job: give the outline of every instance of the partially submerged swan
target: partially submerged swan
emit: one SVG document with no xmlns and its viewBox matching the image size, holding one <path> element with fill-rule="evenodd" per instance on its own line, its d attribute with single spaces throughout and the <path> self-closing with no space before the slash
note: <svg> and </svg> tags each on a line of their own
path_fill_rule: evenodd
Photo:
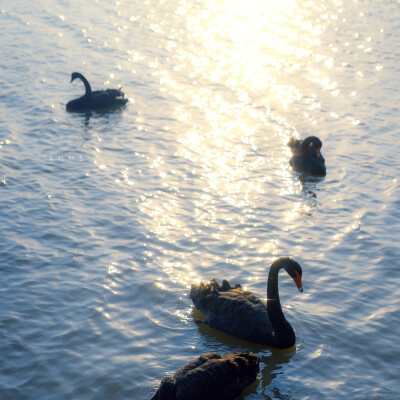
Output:
<svg viewBox="0 0 400 400">
<path fill-rule="evenodd" d="M 279 297 L 278 284 L 278 272 L 283 268 L 293 279 L 299 291 L 303 292 L 301 279 L 302 275 L 302 268 L 294 259 L 283 257 L 274 261 L 269 270 L 267 289 L 267 305 L 260 298 L 249 291 L 244 291 L 239 283 L 232 288 L 225 279 L 220 286 L 213 278 L 210 284 L 191 285 L 190 296 L 196 308 L 200 310 L 207 318 L 203 321 L 209 326 L 239 338 L 253 342 L 278 348 L 291 348 L 295 343 L 295 334 L 292 327 L 286 319 L 283 313 Z"/>
<path fill-rule="evenodd" d="M 98 91 L 92 91 L 89 83 L 83 75 L 75 71 L 71 76 L 71 84 L 76 79 L 81 79 L 85 86 L 85 94 L 81 97 L 67 103 L 66 108 L 68 111 L 83 112 L 91 110 L 102 110 L 110 108 L 122 106 L 128 102 L 128 99 L 124 98 L 124 93 L 119 89 L 109 89 Z"/>
<path fill-rule="evenodd" d="M 178 369 L 172 377 L 166 376 L 162 380 L 159 388 L 150 400 L 234 400 L 242 391 L 246 387 L 255 381 L 259 370 L 259 362 L 260 358 L 250 353 L 233 353 L 222 355 L 216 352 L 204 354 L 197 359 L 190 362 Z"/>
<path fill-rule="evenodd" d="M 326 175 L 326 170 L 325 161 L 320 151 L 322 146 L 321 140 L 315 136 L 310 136 L 303 140 L 299 140 L 291 138 L 288 144 L 292 151 L 293 156 L 290 161 L 290 163 L 295 170 L 308 173 L 313 175 L 324 176 Z"/>
</svg>

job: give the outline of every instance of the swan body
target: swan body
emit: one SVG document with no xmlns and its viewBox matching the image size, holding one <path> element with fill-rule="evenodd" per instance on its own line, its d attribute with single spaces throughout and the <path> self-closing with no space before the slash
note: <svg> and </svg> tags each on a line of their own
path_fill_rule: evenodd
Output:
<svg viewBox="0 0 400 400">
<path fill-rule="evenodd" d="M 221 286 L 213 279 L 210 284 L 191 285 L 190 296 L 196 308 L 200 310 L 207 318 L 203 321 L 209 326 L 239 338 L 260 344 L 280 348 L 291 348 L 295 343 L 295 334 L 292 327 L 286 320 L 281 307 L 278 289 L 278 273 L 283 267 L 294 280 L 298 288 L 302 292 L 301 278 L 303 273 L 301 267 L 294 259 L 283 257 L 274 261 L 269 270 L 267 292 L 267 305 L 260 298 L 251 292 L 243 290 L 240 283 L 232 287 L 225 279 Z"/>
<path fill-rule="evenodd" d="M 201 355 L 201 356 L 178 369 L 172 377 L 166 376 L 162 380 L 159 388 L 150 400 L 234 400 L 242 391 L 246 387 L 255 381 L 259 370 L 259 364 L 260 358 L 250 353 L 232 353 L 221 355 L 216 352 Z"/>
<path fill-rule="evenodd" d="M 85 89 L 85 94 L 79 98 L 68 102 L 66 106 L 67 111 L 82 112 L 93 110 L 102 110 L 114 107 L 122 106 L 128 102 L 128 99 L 124 98 L 124 93 L 119 89 L 109 89 L 98 91 L 92 91 L 89 83 L 83 75 L 75 71 L 71 76 L 71 83 L 76 79 L 80 79 L 84 83 Z"/>
<path fill-rule="evenodd" d="M 290 161 L 290 165 L 296 170 L 301 172 L 305 172 L 313 175 L 324 176 L 326 175 L 326 170 L 325 161 L 320 151 L 322 144 L 321 140 L 317 137 L 311 136 L 303 140 L 299 140 L 291 138 L 288 144 L 292 151 L 293 156 Z"/>
</svg>

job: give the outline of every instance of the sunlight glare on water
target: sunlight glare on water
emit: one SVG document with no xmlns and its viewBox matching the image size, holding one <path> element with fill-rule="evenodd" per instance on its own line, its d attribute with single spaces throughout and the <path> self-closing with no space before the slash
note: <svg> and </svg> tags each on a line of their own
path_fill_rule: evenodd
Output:
<svg viewBox="0 0 400 400">
<path fill-rule="evenodd" d="M 181 2 L 178 11 L 179 16 L 185 18 L 186 40 L 171 41 L 167 43 L 170 63 L 164 71 L 157 63 L 153 74 L 159 78 L 161 91 L 179 100 L 174 112 L 174 117 L 186 127 L 177 138 L 179 145 L 177 155 L 186 159 L 194 165 L 189 174 L 200 176 L 196 186 L 202 193 L 196 203 L 195 214 L 199 223 L 208 226 L 216 220 L 216 200 L 239 209 L 256 207 L 254 199 L 265 194 L 265 182 L 272 180 L 273 176 L 260 174 L 254 179 L 248 178 L 256 172 L 265 170 L 266 162 L 285 184 L 279 189 L 279 195 L 298 193 L 301 189 L 301 183 L 295 179 L 288 165 L 289 151 L 285 146 L 291 135 L 299 136 L 294 128 L 271 109 L 277 101 L 283 109 L 303 96 L 298 86 L 285 84 L 281 78 L 283 74 L 294 75 L 319 44 L 319 37 L 323 29 L 322 25 L 313 25 L 307 19 L 308 9 L 299 10 L 294 1 L 274 2 L 251 1 L 246 3 L 235 1 L 215 3 L 199 10 L 189 2 Z M 179 231 L 194 238 L 196 233 L 189 232 L 174 211 L 181 212 L 177 205 L 165 201 L 163 209 L 152 210 L 155 233 L 169 231 L 169 236 L 166 240 L 174 240 L 168 225 L 179 227 Z M 272 147 L 267 159 L 260 151 L 259 134 L 263 129 L 267 140 L 281 144 L 278 148 Z M 309 211 L 309 205 L 297 202 L 292 210 L 287 211 L 287 220 L 293 220 L 295 216 Z M 173 26 L 170 33 L 165 26 L 161 33 L 170 38 L 177 29 Z M 232 239 L 217 232 L 218 238 L 230 243 Z M 167 181 L 168 175 L 163 171 L 164 186 L 172 186 Z M 278 123 L 270 123 L 276 119 Z"/>
</svg>

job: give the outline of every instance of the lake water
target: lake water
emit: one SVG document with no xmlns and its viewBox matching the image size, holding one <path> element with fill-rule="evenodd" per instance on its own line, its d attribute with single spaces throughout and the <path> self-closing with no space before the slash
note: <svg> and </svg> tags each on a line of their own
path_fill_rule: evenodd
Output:
<svg viewBox="0 0 400 400">
<path fill-rule="evenodd" d="M 399 103 L 400 4 L 396 1 L 361 0 L 357 1 L 187 1 L 183 0 L 137 1 L 4 1 L 0 1 L 0 232 L 0 399 L 150 399 L 163 377 L 204 352 L 253 351 L 261 357 L 260 379 L 245 391 L 245 399 L 396 399 L 400 392 L 400 268 Z M 191 283 L 214 278 L 238 282 L 265 298 L 267 271 L 274 258 L 290 255 L 303 266 L 303 295 L 284 272 L 280 276 L 280 292 L 285 314 L 297 333 L 296 348 L 280 351 L 247 343 L 194 323 L 193 306 L 187 294 Z M 83 94 L 83 84 L 69 79 L 74 70 L 85 74 L 94 89 L 122 86 L 130 101 L 126 107 L 109 113 L 74 114 L 65 112 L 66 102 Z M 289 137 L 320 136 L 328 172 L 325 178 L 304 177 L 289 168 Z"/>
</svg>

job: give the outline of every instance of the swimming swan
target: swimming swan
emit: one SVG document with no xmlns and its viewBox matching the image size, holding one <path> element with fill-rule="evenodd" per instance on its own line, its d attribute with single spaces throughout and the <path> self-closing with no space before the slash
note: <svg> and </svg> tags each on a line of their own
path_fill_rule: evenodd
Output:
<svg viewBox="0 0 400 400">
<path fill-rule="evenodd" d="M 259 364 L 260 358 L 250 353 L 233 353 L 222 355 L 216 352 L 204 354 L 197 359 L 190 362 L 178 369 L 172 377 L 166 376 L 162 380 L 159 388 L 150 400 L 234 400 L 239 396 L 243 389 L 255 381 L 259 370 Z"/>
<path fill-rule="evenodd" d="M 71 76 L 71 84 L 76 79 L 81 79 L 85 86 L 85 94 L 81 97 L 67 103 L 66 107 L 67 111 L 82 112 L 93 110 L 102 110 L 114 107 L 122 106 L 128 102 L 128 99 L 124 99 L 124 93 L 119 89 L 109 89 L 98 91 L 92 91 L 89 83 L 83 75 L 75 71 Z"/>
<path fill-rule="evenodd" d="M 293 156 L 290 161 L 290 163 L 295 170 L 308 173 L 313 175 L 324 176 L 326 175 L 326 170 L 325 161 L 320 151 L 322 146 L 322 142 L 318 137 L 310 136 L 303 140 L 304 141 L 291 138 L 288 144 L 292 151 Z"/>
<path fill-rule="evenodd" d="M 232 288 L 225 279 L 220 286 L 214 279 L 208 284 L 192 285 L 189 295 L 195 305 L 207 318 L 203 321 L 209 326 L 239 338 L 253 342 L 278 348 L 291 348 L 295 343 L 295 334 L 292 327 L 285 318 L 280 303 L 278 287 L 278 272 L 283 268 L 293 279 L 299 291 L 303 291 L 301 282 L 302 268 L 294 259 L 283 257 L 274 261 L 269 270 L 267 289 L 267 305 L 260 298 L 249 291 L 244 291 L 239 283 Z"/>
</svg>

